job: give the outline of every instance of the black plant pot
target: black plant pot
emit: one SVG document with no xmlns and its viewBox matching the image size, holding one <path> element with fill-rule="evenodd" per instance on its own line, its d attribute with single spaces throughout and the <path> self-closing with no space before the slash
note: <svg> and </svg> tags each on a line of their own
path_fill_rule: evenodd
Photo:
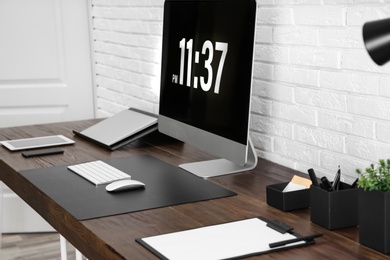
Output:
<svg viewBox="0 0 390 260">
<path fill-rule="evenodd" d="M 362 244 L 385 254 L 390 254 L 390 192 L 372 191 L 365 191 L 360 188 L 359 197 L 359 242 Z"/>
</svg>

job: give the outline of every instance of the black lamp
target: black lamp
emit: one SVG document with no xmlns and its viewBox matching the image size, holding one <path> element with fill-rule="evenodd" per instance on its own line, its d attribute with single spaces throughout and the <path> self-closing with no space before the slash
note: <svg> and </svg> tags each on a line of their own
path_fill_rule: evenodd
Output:
<svg viewBox="0 0 390 260">
<path fill-rule="evenodd" d="M 383 65 L 390 60 L 390 18 L 386 19 L 368 22 L 363 25 L 363 37 L 366 48 L 370 56 L 375 63 L 379 65 Z"/>
</svg>

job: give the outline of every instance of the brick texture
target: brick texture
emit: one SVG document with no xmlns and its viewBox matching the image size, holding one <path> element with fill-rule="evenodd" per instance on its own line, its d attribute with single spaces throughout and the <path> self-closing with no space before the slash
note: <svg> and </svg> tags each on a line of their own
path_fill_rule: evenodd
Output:
<svg viewBox="0 0 390 260">
<path fill-rule="evenodd" d="M 314 168 L 319 176 L 333 177 L 339 165 L 342 170 L 342 181 L 350 183 L 356 178 L 355 169 L 365 167 L 381 158 L 390 158 L 390 64 L 380 67 L 373 62 L 365 51 L 360 29 L 366 21 L 390 17 L 390 0 L 258 0 L 258 11 L 256 37 L 251 124 L 251 136 L 259 157 L 305 172 L 310 168 Z M 92 33 L 96 76 L 97 116 L 109 116 L 131 106 L 158 114 L 163 0 L 92 0 Z"/>
</svg>

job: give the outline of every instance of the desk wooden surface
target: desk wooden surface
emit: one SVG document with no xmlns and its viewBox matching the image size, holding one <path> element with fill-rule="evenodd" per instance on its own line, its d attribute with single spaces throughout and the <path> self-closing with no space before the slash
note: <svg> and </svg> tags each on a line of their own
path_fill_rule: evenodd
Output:
<svg viewBox="0 0 390 260">
<path fill-rule="evenodd" d="M 213 178 L 210 180 L 237 193 L 237 196 L 156 209 L 83 221 L 78 221 L 57 204 L 17 172 L 22 170 L 79 163 L 99 159 L 115 158 L 143 154 L 148 154 L 174 165 L 181 163 L 211 159 L 211 157 L 188 145 L 162 135 L 157 132 L 113 152 L 107 150 L 73 135 L 72 130 L 82 130 L 97 122 L 97 120 L 82 121 L 0 129 L 0 141 L 4 140 L 61 134 L 76 141 L 75 145 L 64 146 L 65 153 L 61 155 L 54 155 L 42 157 L 24 158 L 20 152 L 11 152 L 0 146 L 0 179 L 50 223 L 60 233 L 89 259 L 157 259 L 154 255 L 135 241 L 136 238 L 151 236 L 232 221 L 259 216 L 282 221 L 294 227 L 295 232 L 305 235 L 316 233 L 324 233 L 323 237 L 316 239 L 317 243 L 311 246 L 272 253 L 250 258 L 275 259 L 381 259 L 389 257 L 358 244 L 358 227 L 348 228 L 335 231 L 329 231 L 311 222 L 309 209 L 288 212 L 284 212 L 267 205 L 266 200 L 266 185 L 289 181 L 293 175 L 308 176 L 265 160 L 260 159 L 256 168 L 252 171 Z"/>
</svg>

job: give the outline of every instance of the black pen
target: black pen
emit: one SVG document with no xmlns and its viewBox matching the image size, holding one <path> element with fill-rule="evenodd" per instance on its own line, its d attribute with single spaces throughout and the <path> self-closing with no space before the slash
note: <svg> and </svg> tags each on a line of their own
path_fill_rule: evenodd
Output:
<svg viewBox="0 0 390 260">
<path fill-rule="evenodd" d="M 269 247 L 272 248 L 278 247 L 293 243 L 303 241 L 310 241 L 315 239 L 316 238 L 323 236 L 323 234 L 314 234 L 312 235 L 305 236 L 301 237 L 298 237 L 294 239 L 291 239 L 278 242 L 271 243 L 270 242 Z"/>
<path fill-rule="evenodd" d="M 350 188 L 356 188 L 357 186 L 357 184 L 359 180 L 359 178 L 357 178 L 352 184 Z"/>
<path fill-rule="evenodd" d="M 339 190 L 340 176 L 341 178 L 340 174 L 341 176 L 340 165 L 338 169 L 338 170 L 335 176 L 333 183 L 333 189 L 335 190 Z"/>
<path fill-rule="evenodd" d="M 320 187 L 319 186 L 319 184 L 315 173 L 313 169 L 311 168 L 307 170 L 309 171 L 308 172 L 313 185 L 314 186 Z"/>
<path fill-rule="evenodd" d="M 321 187 L 326 190 L 329 191 L 334 191 L 333 187 L 329 181 L 326 176 L 325 176 L 321 178 L 321 182 L 322 186 Z"/>
</svg>

